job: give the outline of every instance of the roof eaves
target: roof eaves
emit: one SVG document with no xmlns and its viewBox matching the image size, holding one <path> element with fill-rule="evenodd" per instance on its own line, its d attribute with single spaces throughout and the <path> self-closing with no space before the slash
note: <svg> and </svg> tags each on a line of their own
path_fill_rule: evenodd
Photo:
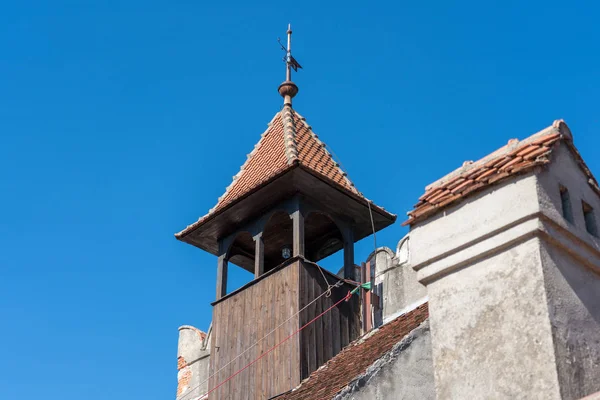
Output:
<svg viewBox="0 0 600 400">
<path fill-rule="evenodd" d="M 397 215 L 392 213 L 388 211 L 384 208 L 375 204 L 375 203 L 368 199 L 360 192 L 356 191 L 352 191 L 341 185 L 330 178 L 319 172 L 307 167 L 300 164 L 301 169 L 322 180 L 329 185 L 342 192 L 348 195 L 357 201 L 362 203 L 363 202 L 368 206 L 372 207 L 373 210 L 378 212 L 381 215 L 391 220 L 396 221 Z"/>
<path fill-rule="evenodd" d="M 302 122 L 314 140 L 321 146 L 323 150 L 331 160 L 335 166 L 343 177 L 346 183 L 351 189 L 355 194 L 359 194 L 362 196 L 354 184 L 349 178 L 347 173 L 342 169 L 340 164 L 336 161 L 330 152 L 329 153 L 328 147 L 324 142 L 319 139 L 318 135 L 314 133 L 311 126 L 307 123 L 305 118 L 297 112 L 295 113 Z"/>
<path fill-rule="evenodd" d="M 259 148 L 262 144 L 265 137 L 270 130 L 277 118 L 281 116 L 282 112 L 281 110 L 274 115 L 272 119 L 267 125 L 267 127 L 261 135 L 259 140 L 255 145 L 252 151 L 248 153 L 245 160 L 237 174 L 233 176 L 232 181 L 226 188 L 224 193 L 219 197 L 215 206 L 210 209 L 205 215 L 201 217 L 195 222 L 189 225 L 179 232 L 175 233 L 175 237 L 179 239 L 183 237 L 195 229 L 204 222 L 219 209 L 226 206 L 221 204 L 222 200 L 225 199 L 245 170 L 246 167 Z M 235 200 L 228 204 L 236 203 L 236 200 Z"/>
<path fill-rule="evenodd" d="M 255 145 L 253 149 L 247 156 L 245 161 L 237 174 L 233 176 L 232 181 L 227 187 L 224 193 L 218 199 L 217 203 L 214 207 L 209 210 L 208 214 L 213 212 L 220 207 L 221 200 L 225 199 L 234 186 L 236 182 L 239 178 L 244 172 L 248 164 L 263 143 L 263 140 L 267 134 L 270 130 L 272 125 L 276 118 L 281 115 L 281 111 L 276 113 L 272 120 L 267 124 L 267 128 L 261 135 L 260 139 Z"/>
<path fill-rule="evenodd" d="M 195 230 L 200 226 L 224 212 L 238 203 L 277 179 L 297 166 L 297 164 L 291 164 L 274 175 L 265 180 L 235 199 L 221 207 L 215 207 L 205 215 L 192 224 L 187 226 L 186 228 L 179 232 L 175 233 L 175 237 L 180 240 Z"/>
<path fill-rule="evenodd" d="M 402 225 L 411 225 L 435 214 L 447 206 L 463 199 L 468 195 L 513 176 L 527 172 L 538 166 L 548 164 L 553 150 L 562 140 L 569 145 L 589 179 L 590 185 L 594 188 L 597 183 L 572 143 L 572 135 L 564 120 L 555 120 L 553 125 L 542 130 L 521 141 L 514 139 L 509 140 L 508 144 L 476 162 L 465 162 L 462 167 L 454 171 L 426 187 L 426 191 L 419 199 L 413 210 L 407 213 L 409 217 Z"/>
</svg>

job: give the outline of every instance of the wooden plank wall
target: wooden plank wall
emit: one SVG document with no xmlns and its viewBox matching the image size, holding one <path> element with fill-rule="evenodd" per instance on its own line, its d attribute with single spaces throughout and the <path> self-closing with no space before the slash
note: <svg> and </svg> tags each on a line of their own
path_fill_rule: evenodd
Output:
<svg viewBox="0 0 600 400">
<path fill-rule="evenodd" d="M 255 284 L 214 305 L 213 312 L 213 326 L 210 362 L 210 374 L 213 374 L 265 335 L 270 332 L 298 311 L 299 293 L 299 278 L 300 260 L 266 277 Z M 299 337 L 297 335 L 211 393 L 210 400 L 266 399 L 290 390 L 300 384 Z M 298 329 L 299 318 L 292 319 L 209 380 L 209 389 L 212 389 Z"/>
<path fill-rule="evenodd" d="M 360 335 L 360 310 L 358 297 L 354 295 L 348 302 L 344 302 L 304 329 L 300 334 L 300 363 L 301 379 L 305 379 L 314 371 L 337 354 L 346 346 Z M 314 264 L 301 262 L 300 271 L 300 308 L 304 307 L 321 294 L 327 290 L 327 285 L 321 273 Z M 346 295 L 353 287 L 346 284 L 342 287 L 333 289 L 330 297 L 323 296 L 300 314 L 300 326 L 302 326 L 330 307 Z M 325 274 L 331 285 L 338 280 Z"/>
</svg>

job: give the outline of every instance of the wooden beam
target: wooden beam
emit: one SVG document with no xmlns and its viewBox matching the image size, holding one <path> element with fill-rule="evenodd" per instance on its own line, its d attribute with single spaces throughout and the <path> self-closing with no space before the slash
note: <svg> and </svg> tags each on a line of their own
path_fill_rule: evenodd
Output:
<svg viewBox="0 0 600 400">
<path fill-rule="evenodd" d="M 304 229 L 304 216 L 299 207 L 293 212 L 291 217 L 293 221 L 293 256 L 305 256 L 305 245 L 304 238 L 305 240 Z"/>
<path fill-rule="evenodd" d="M 216 300 L 218 300 L 225 296 L 227 291 L 227 280 L 228 264 L 228 260 L 226 259 L 226 255 L 221 255 L 218 259 L 217 277 L 216 294 Z"/>
<path fill-rule="evenodd" d="M 363 297 L 364 301 L 364 305 L 363 303 L 365 313 L 364 316 L 365 332 L 369 332 L 372 328 L 371 299 L 371 291 L 364 290 Z M 371 265 L 370 261 L 367 261 L 364 267 L 364 279 L 363 283 L 369 282 L 373 283 L 371 280 Z"/>
<path fill-rule="evenodd" d="M 354 237 L 352 229 L 348 227 L 344 235 L 344 278 L 355 280 L 354 273 Z"/>
<path fill-rule="evenodd" d="M 254 257 L 255 265 L 255 279 L 261 276 L 264 272 L 264 242 L 262 236 L 262 232 L 254 236 L 255 246 L 255 259 Z"/>
</svg>

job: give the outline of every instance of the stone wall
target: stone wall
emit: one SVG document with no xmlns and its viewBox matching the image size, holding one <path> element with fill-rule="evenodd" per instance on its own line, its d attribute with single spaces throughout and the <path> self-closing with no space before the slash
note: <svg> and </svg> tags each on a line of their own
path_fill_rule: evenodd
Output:
<svg viewBox="0 0 600 400">
<path fill-rule="evenodd" d="M 337 400 L 410 400 L 417 399 L 424 400 L 435 399 L 435 394 L 429 323 L 425 322 L 419 327 L 415 329 L 399 343 L 388 353 L 372 365 L 347 388 L 333 399 Z"/>
<path fill-rule="evenodd" d="M 201 331 L 194 327 L 188 325 L 179 327 L 179 335 L 177 361 L 178 375 L 177 373 L 178 383 L 176 397 L 179 400 L 197 400 L 208 391 L 208 383 L 210 348 L 209 344 L 211 331 L 210 327 L 208 334 Z"/>
<path fill-rule="evenodd" d="M 440 399 L 484 398 L 503 399 L 560 399 L 557 379 L 552 338 L 546 302 L 539 250 L 540 242 L 536 237 L 485 258 L 428 285 L 431 327 L 434 334 L 433 348 L 437 394 Z"/>
<path fill-rule="evenodd" d="M 541 252 L 557 366 L 562 399 L 576 399 L 600 390 L 600 273 L 600 241 L 587 232 L 583 215 L 582 200 L 592 206 L 596 213 L 596 219 L 600 218 L 600 199 L 587 182 L 587 177 L 577 165 L 568 148 L 564 144 L 553 152 L 553 161 L 549 169 L 539 174 L 538 189 L 539 203 L 548 227 L 547 233 L 543 237 Z M 560 187 L 568 189 L 573 219 L 571 223 L 563 217 L 562 203 L 560 193 Z"/>
<path fill-rule="evenodd" d="M 557 399 L 577 399 L 600 390 L 600 240 L 587 232 L 583 215 L 582 200 L 591 206 L 599 219 L 600 198 L 590 185 L 577 160 L 565 143 L 553 151 L 551 164 L 482 191 L 412 227 L 410 235 L 411 244 L 410 259 L 419 280 L 427 286 L 432 334 L 432 348 L 438 398 Z M 560 194 L 565 186 L 569 192 L 574 221 L 570 222 L 563 217 L 563 201 Z"/>
<path fill-rule="evenodd" d="M 379 326 L 392 320 L 403 313 L 426 301 L 427 293 L 425 286 L 418 282 L 416 272 L 411 268 L 409 258 L 409 239 L 408 235 L 400 241 L 395 253 L 390 249 L 386 247 L 379 248 L 368 257 L 367 261 L 371 262 L 375 277 L 373 292 L 379 297 L 380 301 L 375 309 L 374 322 L 375 327 Z"/>
<path fill-rule="evenodd" d="M 429 301 L 437 398 L 560 399 L 560 394 L 540 254 L 541 241 L 537 237 L 539 205 L 537 198 L 536 178 L 533 173 L 489 188 L 419 224 L 411 230 L 411 261 L 421 282 L 427 285 Z"/>
</svg>

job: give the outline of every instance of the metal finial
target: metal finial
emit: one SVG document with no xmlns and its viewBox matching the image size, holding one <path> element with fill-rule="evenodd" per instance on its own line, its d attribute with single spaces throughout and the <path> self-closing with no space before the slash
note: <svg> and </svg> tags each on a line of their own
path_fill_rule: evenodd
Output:
<svg viewBox="0 0 600 400">
<path fill-rule="evenodd" d="M 286 80 L 279 86 L 278 90 L 281 96 L 284 97 L 284 105 L 288 104 L 291 105 L 291 99 L 296 95 L 298 91 L 298 87 L 292 82 L 291 77 L 291 69 L 293 68 L 296 73 L 298 69 L 303 67 L 297 62 L 291 54 L 291 34 L 292 36 L 291 24 L 288 24 L 287 35 L 287 49 L 280 43 L 281 47 L 286 53 L 284 60 L 286 64 Z"/>
</svg>

